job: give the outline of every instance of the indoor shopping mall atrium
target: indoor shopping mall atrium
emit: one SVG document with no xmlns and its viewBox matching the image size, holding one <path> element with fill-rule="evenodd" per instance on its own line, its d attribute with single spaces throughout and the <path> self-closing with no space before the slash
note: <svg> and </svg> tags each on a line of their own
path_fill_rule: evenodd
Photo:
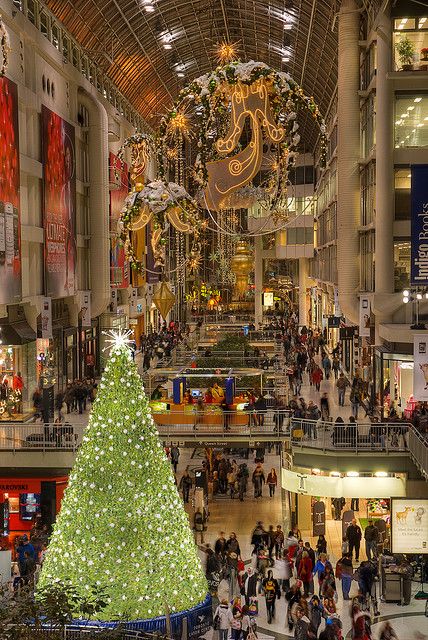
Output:
<svg viewBox="0 0 428 640">
<path fill-rule="evenodd" d="M 428 640 L 428 0 L 0 0 L 0 640 Z"/>
</svg>

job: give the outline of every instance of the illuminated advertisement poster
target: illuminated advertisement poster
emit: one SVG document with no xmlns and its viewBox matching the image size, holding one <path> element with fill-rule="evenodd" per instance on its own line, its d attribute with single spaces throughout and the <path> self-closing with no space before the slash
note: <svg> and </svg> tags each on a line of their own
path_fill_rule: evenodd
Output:
<svg viewBox="0 0 428 640">
<path fill-rule="evenodd" d="M 414 353 L 413 376 L 413 399 L 419 401 L 428 401 L 428 336 L 425 334 L 420 334 L 415 336 L 414 337 Z"/>
<path fill-rule="evenodd" d="M 0 80 L 0 161 L 1 165 L 0 184 L 0 304 L 11 303 L 21 298 L 21 253 L 19 189 L 20 185 L 19 150 L 18 105 L 17 85 L 3 76 Z"/>
<path fill-rule="evenodd" d="M 109 172 L 110 176 L 109 180 L 110 184 L 114 184 L 118 187 L 110 191 L 110 230 L 111 234 L 110 243 L 110 279 L 111 287 L 121 289 L 129 287 L 129 264 L 127 259 L 126 261 L 124 246 L 117 236 L 117 225 L 124 202 L 128 194 L 128 167 L 126 163 L 122 164 L 115 154 L 109 153 Z"/>
<path fill-rule="evenodd" d="M 76 238 L 75 234 L 76 210 L 76 170 L 75 137 L 74 127 L 43 105 L 42 110 L 42 152 L 44 195 L 44 231 L 45 237 L 44 246 L 45 280 L 46 295 L 57 298 L 73 295 L 76 290 Z"/>
<path fill-rule="evenodd" d="M 391 528 L 392 548 L 391 550 L 393 554 L 426 554 L 428 550 L 428 499 L 396 498 L 391 499 Z"/>
</svg>

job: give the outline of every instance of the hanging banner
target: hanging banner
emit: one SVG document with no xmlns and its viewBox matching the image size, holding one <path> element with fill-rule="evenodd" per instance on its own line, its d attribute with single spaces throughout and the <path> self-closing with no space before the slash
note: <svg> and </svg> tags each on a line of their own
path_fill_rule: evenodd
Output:
<svg viewBox="0 0 428 640">
<path fill-rule="evenodd" d="M 428 164 L 423 165 L 413 165 L 411 168 L 411 266 L 410 283 L 414 285 L 428 286 Z"/>
<path fill-rule="evenodd" d="M 370 314 L 371 310 L 370 299 L 362 294 L 360 297 L 359 323 L 359 337 L 370 337 Z"/>
<path fill-rule="evenodd" d="M 391 550 L 393 554 L 427 554 L 428 550 L 428 499 L 396 498 L 392 498 L 391 503 L 391 540 L 392 546 Z"/>
<path fill-rule="evenodd" d="M 81 301 L 81 324 L 82 328 L 87 328 L 92 326 L 91 319 L 91 291 L 80 291 Z"/>
<path fill-rule="evenodd" d="M 17 85 L 5 77 L 0 77 L 0 117 L 1 121 L 0 150 L 0 165 L 4 179 L 0 180 L 0 304 L 13 303 L 21 299 L 21 267 L 20 182 L 19 149 L 18 104 Z"/>
<path fill-rule="evenodd" d="M 110 271 L 111 275 L 110 280 L 112 288 L 125 289 L 129 287 L 129 263 L 126 258 L 124 244 L 118 239 L 117 230 L 118 223 L 123 206 L 128 193 L 128 167 L 126 163 L 122 163 L 115 154 L 109 153 L 109 164 L 110 182 L 116 181 L 118 187 L 110 191 L 110 231 L 111 235 L 110 242 Z"/>
<path fill-rule="evenodd" d="M 50 297 L 42 297 L 41 322 L 41 339 L 52 339 L 53 335 L 52 330 L 52 301 Z"/>
<path fill-rule="evenodd" d="M 414 355 L 413 378 L 413 398 L 417 401 L 428 401 L 428 335 L 421 334 L 414 336 Z"/>
<path fill-rule="evenodd" d="M 325 503 L 322 501 L 318 501 L 313 504 L 312 516 L 313 526 L 313 536 L 325 535 L 326 531 L 325 507 Z"/>
<path fill-rule="evenodd" d="M 42 104 L 41 120 L 43 177 L 44 251 L 45 275 L 45 287 L 47 295 L 56 298 L 74 295 L 76 288 L 76 280 L 75 276 L 77 251 L 76 246 L 75 227 L 76 205 L 76 172 L 75 149 L 75 134 L 74 127 Z"/>
</svg>

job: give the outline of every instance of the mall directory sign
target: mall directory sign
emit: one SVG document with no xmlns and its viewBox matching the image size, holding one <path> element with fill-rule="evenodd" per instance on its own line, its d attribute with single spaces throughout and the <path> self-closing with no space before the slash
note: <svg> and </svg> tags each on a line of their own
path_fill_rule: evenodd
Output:
<svg viewBox="0 0 428 640">
<path fill-rule="evenodd" d="M 428 553 L 428 499 L 396 498 L 391 498 L 391 550 L 393 554 L 424 554 Z"/>
</svg>

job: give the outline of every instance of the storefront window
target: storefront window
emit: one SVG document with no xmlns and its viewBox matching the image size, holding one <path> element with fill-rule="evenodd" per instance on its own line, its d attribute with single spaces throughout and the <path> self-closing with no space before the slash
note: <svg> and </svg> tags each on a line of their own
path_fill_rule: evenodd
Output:
<svg viewBox="0 0 428 640">
<path fill-rule="evenodd" d="M 428 17 L 402 17 L 394 19 L 394 32 L 393 37 L 395 70 L 402 71 L 422 70 L 428 71 Z"/>
<path fill-rule="evenodd" d="M 395 197 L 395 220 L 410 220 L 411 198 L 411 175 L 409 167 L 406 168 L 395 168 L 394 173 Z"/>
<path fill-rule="evenodd" d="M 360 181 L 361 187 L 360 191 L 361 195 L 361 223 L 363 227 L 373 222 L 376 192 L 376 167 L 375 162 L 370 162 L 363 170 L 360 175 Z"/>
<path fill-rule="evenodd" d="M 396 241 L 394 244 L 394 288 L 396 292 L 402 291 L 409 286 L 410 280 L 410 258 L 411 246 L 409 241 Z"/>
<path fill-rule="evenodd" d="M 373 231 L 361 234 L 360 239 L 360 253 L 361 257 L 360 264 L 360 289 L 367 292 L 374 291 L 375 275 L 375 264 L 374 260 L 375 246 L 375 235 Z"/>
<path fill-rule="evenodd" d="M 413 356 L 408 355 L 388 354 L 383 354 L 383 413 L 384 417 L 388 417 L 393 404 L 399 416 L 405 412 L 408 403 L 413 393 Z"/>
<path fill-rule="evenodd" d="M 31 396 L 37 384 L 37 377 L 36 373 L 37 367 L 35 341 L 22 345 L 0 345 L 0 420 L 7 421 L 28 419 L 32 409 Z"/>
<path fill-rule="evenodd" d="M 394 139 L 396 148 L 415 147 L 424 147 L 428 146 L 428 93 L 420 93 L 416 94 L 414 93 L 396 94 L 395 101 L 395 112 Z"/>
<path fill-rule="evenodd" d="M 375 96 L 372 92 L 369 97 L 362 106 L 361 113 L 361 148 L 362 156 L 366 157 L 370 154 L 376 143 L 375 116 L 375 107 L 376 101 Z"/>
</svg>

